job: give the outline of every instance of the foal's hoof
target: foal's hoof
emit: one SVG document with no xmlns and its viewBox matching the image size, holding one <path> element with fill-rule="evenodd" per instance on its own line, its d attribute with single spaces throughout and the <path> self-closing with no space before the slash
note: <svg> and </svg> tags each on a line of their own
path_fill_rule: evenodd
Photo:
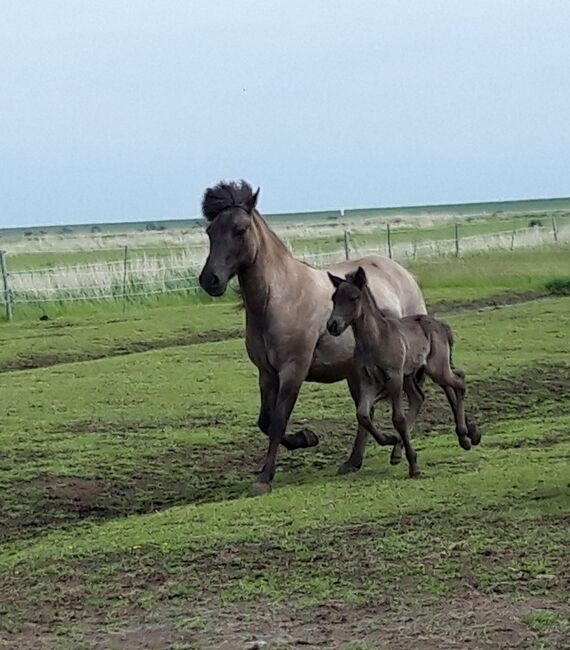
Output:
<svg viewBox="0 0 570 650">
<path fill-rule="evenodd" d="M 471 441 L 473 445 L 477 445 L 480 443 L 482 435 L 480 428 L 475 424 L 471 422 L 467 423 L 468 434 L 467 434 Z"/>
<path fill-rule="evenodd" d="M 271 483 L 255 482 L 250 488 L 249 492 L 250 496 L 260 496 L 271 493 L 272 488 Z"/>
<path fill-rule="evenodd" d="M 314 432 L 309 429 L 304 428 L 299 431 L 298 434 L 304 437 L 305 443 L 306 448 L 317 446 L 319 443 L 319 438 Z"/>
<path fill-rule="evenodd" d="M 402 454 L 400 451 L 393 449 L 390 455 L 390 464 L 393 465 L 398 465 L 402 460 Z"/>
<path fill-rule="evenodd" d="M 361 468 L 361 466 L 357 466 L 352 464 L 348 462 L 343 462 L 339 467 L 337 473 L 339 475 L 343 475 L 358 472 Z"/>
<path fill-rule="evenodd" d="M 409 477 L 412 478 L 417 478 L 421 477 L 421 472 L 418 467 L 414 469 L 410 469 L 409 472 Z"/>
<path fill-rule="evenodd" d="M 461 447 L 465 450 L 470 450 L 472 446 L 471 439 L 467 436 L 462 436 L 460 437 L 459 438 L 459 443 Z"/>
</svg>

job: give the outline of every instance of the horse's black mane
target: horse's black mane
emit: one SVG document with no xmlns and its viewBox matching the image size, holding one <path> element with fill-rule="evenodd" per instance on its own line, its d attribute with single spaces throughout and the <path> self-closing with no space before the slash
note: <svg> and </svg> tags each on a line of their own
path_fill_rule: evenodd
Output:
<svg viewBox="0 0 570 650">
<path fill-rule="evenodd" d="M 246 181 L 242 180 L 237 182 L 222 182 L 211 188 L 207 188 L 204 194 L 202 205 L 202 211 L 204 216 L 208 221 L 212 221 L 223 211 L 229 208 L 238 207 L 248 210 L 254 195 L 252 188 Z"/>
</svg>

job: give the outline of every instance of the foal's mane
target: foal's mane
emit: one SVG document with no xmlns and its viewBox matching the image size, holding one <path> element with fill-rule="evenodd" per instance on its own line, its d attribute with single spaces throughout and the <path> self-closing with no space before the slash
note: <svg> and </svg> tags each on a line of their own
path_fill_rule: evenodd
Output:
<svg viewBox="0 0 570 650">
<path fill-rule="evenodd" d="M 370 288 L 368 282 L 367 278 L 366 281 L 362 289 L 362 293 L 368 298 L 368 301 L 373 311 L 377 312 L 380 316 L 385 317 L 391 317 L 392 315 L 390 312 L 383 309 L 379 306 Z M 353 284 L 355 276 L 357 271 L 346 273 L 346 281 L 347 281 Z"/>
</svg>

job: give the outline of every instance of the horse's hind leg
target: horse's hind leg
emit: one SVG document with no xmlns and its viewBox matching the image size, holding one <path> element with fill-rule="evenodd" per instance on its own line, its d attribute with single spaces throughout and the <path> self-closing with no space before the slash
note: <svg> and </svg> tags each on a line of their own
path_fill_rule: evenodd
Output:
<svg viewBox="0 0 570 650">
<path fill-rule="evenodd" d="M 482 434 L 478 425 L 465 414 L 465 421 L 467 428 L 467 435 L 470 439 L 473 445 L 477 445 L 481 442 Z M 453 410 L 456 408 L 457 399 L 454 390 L 449 395 L 445 394 Z M 454 367 L 453 373 L 464 381 L 465 375 L 460 369 Z"/>
<path fill-rule="evenodd" d="M 443 376 L 435 375 L 431 376 L 443 389 L 447 398 L 453 413 L 456 426 L 456 432 L 460 446 L 465 450 L 469 450 L 472 446 L 470 437 L 468 435 L 468 430 L 465 417 L 464 406 L 465 384 L 463 377 L 459 374 L 452 371 L 448 372 L 444 372 Z"/>
</svg>

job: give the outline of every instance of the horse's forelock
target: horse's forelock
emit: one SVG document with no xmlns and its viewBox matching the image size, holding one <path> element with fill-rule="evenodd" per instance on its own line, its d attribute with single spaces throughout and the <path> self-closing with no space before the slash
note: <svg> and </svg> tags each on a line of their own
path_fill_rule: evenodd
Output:
<svg viewBox="0 0 570 650">
<path fill-rule="evenodd" d="M 249 211 L 248 206 L 253 197 L 253 191 L 251 186 L 245 180 L 240 181 L 222 182 L 211 188 L 207 188 L 204 194 L 202 204 L 202 212 L 205 218 L 211 222 L 222 212 L 228 208 L 239 207 Z"/>
</svg>

